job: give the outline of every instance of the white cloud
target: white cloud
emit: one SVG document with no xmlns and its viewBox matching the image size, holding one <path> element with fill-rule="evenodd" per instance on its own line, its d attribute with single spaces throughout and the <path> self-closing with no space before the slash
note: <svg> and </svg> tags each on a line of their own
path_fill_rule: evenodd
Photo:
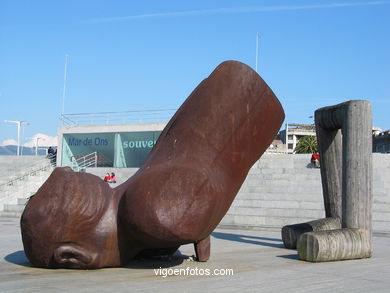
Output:
<svg viewBox="0 0 390 293">
<path fill-rule="evenodd" d="M 54 136 L 54 137 L 46 135 L 47 134 L 38 133 L 31 137 L 29 141 L 23 144 L 23 146 L 28 147 L 35 147 L 37 142 L 37 137 L 38 139 L 38 146 L 56 146 L 58 145 L 58 141 L 57 136 Z"/>
<path fill-rule="evenodd" d="M 390 4 L 390 1 L 387 0 L 383 1 L 376 1 L 350 2 L 339 2 L 319 4 L 305 5 L 297 5 L 275 6 L 255 6 L 241 7 L 227 8 L 205 9 L 198 10 L 176 11 L 165 12 L 157 13 L 153 13 L 134 15 L 114 17 L 100 18 L 90 20 L 93 22 L 101 22 L 124 21 L 128 20 L 149 18 L 164 17 L 173 17 L 190 16 L 199 15 L 222 14 L 242 13 L 255 12 L 287 11 L 292 10 L 322 9 L 340 8 L 347 7 L 365 6 L 384 5 Z"/>
<path fill-rule="evenodd" d="M 57 136 L 49 136 L 45 134 L 39 133 L 34 135 L 25 143 L 20 143 L 25 147 L 34 147 L 36 146 L 37 138 L 39 138 L 38 141 L 38 145 L 39 147 L 58 146 L 58 141 Z M 14 139 L 5 139 L 0 145 L 1 146 L 13 145 L 17 146 L 17 141 Z"/>
<path fill-rule="evenodd" d="M 15 145 L 15 146 L 17 145 L 17 141 L 13 139 L 7 139 L 3 141 L 0 145 L 1 146 Z"/>
</svg>

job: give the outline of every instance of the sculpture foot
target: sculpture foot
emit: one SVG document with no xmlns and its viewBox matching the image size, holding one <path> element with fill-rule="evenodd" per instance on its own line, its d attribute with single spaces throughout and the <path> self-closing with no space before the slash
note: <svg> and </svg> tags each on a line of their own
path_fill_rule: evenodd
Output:
<svg viewBox="0 0 390 293">
<path fill-rule="evenodd" d="M 321 219 L 304 223 L 297 224 L 284 226 L 281 233 L 283 242 L 285 247 L 289 249 L 296 249 L 298 240 L 301 235 L 307 232 L 340 229 L 341 225 L 339 218 L 325 218 Z"/>
<path fill-rule="evenodd" d="M 204 239 L 196 243 L 194 243 L 195 252 L 196 256 L 196 260 L 200 262 L 204 262 L 208 260 L 210 256 L 210 236 L 209 236 Z"/>
<path fill-rule="evenodd" d="M 318 262 L 333 261 L 366 258 L 371 257 L 372 252 L 371 247 L 371 236 L 369 230 L 344 228 L 342 229 L 328 231 L 310 232 L 304 234 L 298 239 L 297 247 L 299 259 L 312 262 Z"/>
</svg>

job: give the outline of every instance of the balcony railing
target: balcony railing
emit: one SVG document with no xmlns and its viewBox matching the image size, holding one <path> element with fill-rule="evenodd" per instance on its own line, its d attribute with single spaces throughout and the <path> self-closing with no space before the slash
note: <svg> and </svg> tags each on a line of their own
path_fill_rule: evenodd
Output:
<svg viewBox="0 0 390 293">
<path fill-rule="evenodd" d="M 139 123 L 152 123 L 167 122 L 173 115 L 176 111 L 176 109 L 161 109 L 157 110 L 134 111 L 112 112 L 87 113 L 67 114 L 63 114 L 59 117 L 62 122 L 62 125 L 84 125 L 107 124 L 116 124 Z"/>
</svg>

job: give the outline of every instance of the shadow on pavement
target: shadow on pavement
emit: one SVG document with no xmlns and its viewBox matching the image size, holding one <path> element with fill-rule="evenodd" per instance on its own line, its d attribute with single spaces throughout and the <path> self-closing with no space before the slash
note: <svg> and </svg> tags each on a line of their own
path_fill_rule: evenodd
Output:
<svg viewBox="0 0 390 293">
<path fill-rule="evenodd" d="M 169 256 L 163 256 L 143 258 L 136 259 L 132 260 L 127 264 L 124 266 L 125 268 L 138 269 L 146 269 L 167 268 L 177 266 L 181 264 L 185 261 L 188 261 L 192 259 L 189 256 L 185 255 L 183 255 L 178 249 L 173 255 Z"/>
<path fill-rule="evenodd" d="M 281 239 L 275 238 L 262 237 L 256 236 L 237 234 L 218 232 L 214 232 L 213 231 L 212 236 L 216 238 L 221 239 L 232 241 L 247 243 L 278 248 L 283 248 L 284 246 Z"/>
<path fill-rule="evenodd" d="M 8 262 L 18 265 L 29 267 L 33 267 L 32 266 L 28 260 L 23 250 L 19 250 L 19 251 L 14 252 L 5 256 L 4 259 L 5 260 Z"/>
<path fill-rule="evenodd" d="M 289 259 L 295 260 L 299 260 L 298 255 L 299 254 L 291 254 L 287 255 L 278 255 L 277 257 Z"/>
</svg>

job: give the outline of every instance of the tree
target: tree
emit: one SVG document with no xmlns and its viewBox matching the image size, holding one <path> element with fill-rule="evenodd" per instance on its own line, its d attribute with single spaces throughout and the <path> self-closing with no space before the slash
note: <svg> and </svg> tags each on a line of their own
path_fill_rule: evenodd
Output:
<svg viewBox="0 0 390 293">
<path fill-rule="evenodd" d="M 299 141 L 297 144 L 295 149 L 294 152 L 298 154 L 317 153 L 318 151 L 317 140 L 315 136 L 303 136 Z"/>
</svg>

